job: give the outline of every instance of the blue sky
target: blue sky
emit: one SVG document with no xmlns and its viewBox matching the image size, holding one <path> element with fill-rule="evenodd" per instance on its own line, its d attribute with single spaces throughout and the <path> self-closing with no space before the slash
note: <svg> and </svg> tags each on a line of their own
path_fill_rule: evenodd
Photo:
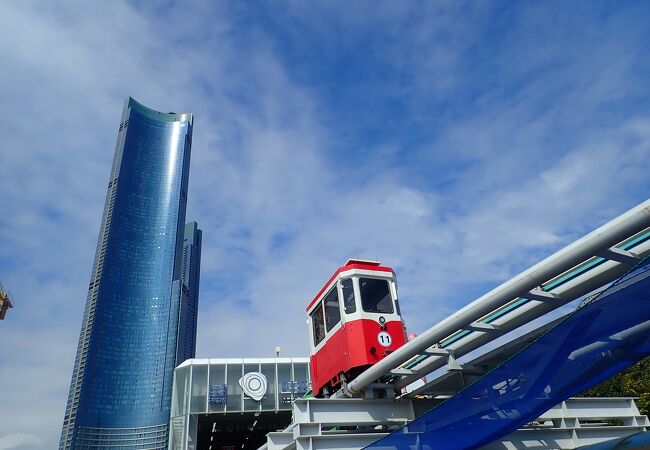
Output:
<svg viewBox="0 0 650 450">
<path fill-rule="evenodd" d="M 204 232 L 198 347 L 200 357 L 272 356 L 278 344 L 285 356 L 308 353 L 304 307 L 332 272 L 350 257 L 377 258 L 397 270 L 403 311 L 409 329 L 420 332 L 499 283 L 648 197 L 647 167 L 650 162 L 650 5 L 646 2 L 257 2 L 68 2 L 2 2 L 0 10 L 0 279 L 13 293 L 17 305 L 0 325 L 0 378 L 4 383 L 0 404 L 0 449 L 52 449 L 57 445 L 123 101 L 128 95 L 157 110 L 195 113 L 188 219 L 198 221 Z"/>
</svg>

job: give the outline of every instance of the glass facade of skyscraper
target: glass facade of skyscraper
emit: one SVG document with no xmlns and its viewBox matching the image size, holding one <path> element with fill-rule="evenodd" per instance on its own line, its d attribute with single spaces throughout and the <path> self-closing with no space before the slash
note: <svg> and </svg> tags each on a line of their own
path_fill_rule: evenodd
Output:
<svg viewBox="0 0 650 450">
<path fill-rule="evenodd" d="M 199 292 L 202 233 L 195 221 L 185 225 L 182 259 L 182 285 L 177 289 L 177 293 L 180 297 L 179 327 L 177 349 L 177 365 L 188 359 L 195 357 L 197 326 Z"/>
<path fill-rule="evenodd" d="M 190 114 L 161 113 L 150 109 L 129 98 L 123 111 L 85 310 L 60 443 L 60 449 L 135 448 L 166 449 L 173 372 L 176 362 L 180 301 L 176 293 L 181 283 L 183 243 L 193 119 Z"/>
</svg>

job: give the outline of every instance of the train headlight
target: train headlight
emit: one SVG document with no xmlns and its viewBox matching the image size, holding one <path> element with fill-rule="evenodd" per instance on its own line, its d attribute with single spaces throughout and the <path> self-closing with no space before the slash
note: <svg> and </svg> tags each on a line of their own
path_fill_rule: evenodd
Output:
<svg viewBox="0 0 650 450">
<path fill-rule="evenodd" d="M 386 320 L 383 316 L 380 316 L 378 320 L 379 320 L 379 322 L 381 325 L 385 324 Z"/>
</svg>

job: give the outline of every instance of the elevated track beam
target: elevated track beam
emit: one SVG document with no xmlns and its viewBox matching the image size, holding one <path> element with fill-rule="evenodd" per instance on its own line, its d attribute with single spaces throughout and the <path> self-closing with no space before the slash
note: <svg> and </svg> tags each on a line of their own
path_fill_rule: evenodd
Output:
<svg viewBox="0 0 650 450">
<path fill-rule="evenodd" d="M 473 324 L 518 298 L 526 298 L 526 293 L 538 302 L 529 302 L 525 306 L 554 309 L 552 305 L 548 306 L 552 299 L 542 293 L 544 284 L 596 256 L 601 255 L 609 260 L 592 270 L 596 272 L 603 266 L 610 265 L 611 274 L 600 279 L 601 284 L 591 283 L 582 288 L 593 290 L 615 279 L 614 273 L 622 274 L 639 255 L 617 247 L 621 242 L 650 227 L 650 199 L 639 205 L 564 248 L 494 289 L 431 328 L 362 373 L 345 387 L 344 392 L 338 391 L 337 396 L 351 396 L 360 395 L 368 385 L 385 376 L 415 356 L 425 354 L 428 349 L 461 330 L 471 330 Z M 397 387 L 407 385 L 423 374 L 422 367 L 418 367 L 417 375 L 408 375 L 396 383 Z M 477 334 L 491 340 L 490 332 Z M 529 318 L 521 320 L 521 324 L 528 322 Z M 626 264 L 619 261 L 631 262 Z"/>
</svg>

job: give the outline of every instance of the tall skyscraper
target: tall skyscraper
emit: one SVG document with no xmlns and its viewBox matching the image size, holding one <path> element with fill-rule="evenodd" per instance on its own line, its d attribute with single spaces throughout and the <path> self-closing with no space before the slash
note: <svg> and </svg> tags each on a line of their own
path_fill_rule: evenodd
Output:
<svg viewBox="0 0 650 450">
<path fill-rule="evenodd" d="M 176 364 L 178 325 L 180 311 L 179 296 L 174 292 L 181 284 L 183 241 L 193 122 L 192 114 L 161 113 L 148 108 L 129 98 L 124 105 L 91 277 L 60 442 L 60 449 L 137 448 L 166 449 L 173 371 Z"/>
<path fill-rule="evenodd" d="M 188 359 L 195 358 L 197 325 L 199 292 L 200 270 L 202 238 L 202 230 L 198 229 L 198 225 L 195 221 L 185 225 L 182 259 L 182 286 L 176 287 L 176 292 L 180 297 L 179 327 L 177 349 L 177 365 Z"/>
</svg>

